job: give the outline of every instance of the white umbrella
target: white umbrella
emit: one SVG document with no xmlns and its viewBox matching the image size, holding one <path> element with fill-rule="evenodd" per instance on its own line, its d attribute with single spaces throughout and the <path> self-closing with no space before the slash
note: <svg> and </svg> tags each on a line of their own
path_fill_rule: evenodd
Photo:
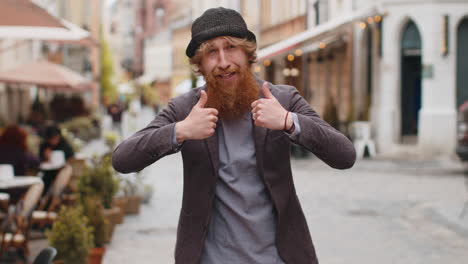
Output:
<svg viewBox="0 0 468 264">
<path fill-rule="evenodd" d="M 90 33 L 87 31 L 67 21 L 54 16 L 44 9 L 28 0 L 0 0 L 0 38 L 23 39 L 56 40 L 63 40 L 76 41 L 90 37 Z"/>
</svg>

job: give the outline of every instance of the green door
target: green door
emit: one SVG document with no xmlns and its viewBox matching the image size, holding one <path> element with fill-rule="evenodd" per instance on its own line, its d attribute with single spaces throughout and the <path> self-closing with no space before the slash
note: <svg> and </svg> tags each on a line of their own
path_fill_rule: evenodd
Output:
<svg viewBox="0 0 468 264">
<path fill-rule="evenodd" d="M 422 49 L 421 38 L 419 31 L 415 23 L 411 21 L 409 21 L 403 32 L 401 48 L 401 96 L 400 100 L 401 104 L 401 136 L 417 135 L 418 131 L 418 114 L 421 107 L 421 53 Z"/>
<path fill-rule="evenodd" d="M 458 28 L 457 37 L 457 109 L 464 102 L 468 100 L 468 18 L 465 18 L 460 24 Z"/>
</svg>

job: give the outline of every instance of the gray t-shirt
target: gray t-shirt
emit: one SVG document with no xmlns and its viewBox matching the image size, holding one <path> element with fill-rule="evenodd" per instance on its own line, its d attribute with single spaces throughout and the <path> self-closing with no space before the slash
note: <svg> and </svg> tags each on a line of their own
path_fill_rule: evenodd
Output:
<svg viewBox="0 0 468 264">
<path fill-rule="evenodd" d="M 278 253 L 275 242 L 276 219 L 272 201 L 269 196 L 264 183 L 258 174 L 256 162 L 255 144 L 253 134 L 253 126 L 250 112 L 246 113 L 241 119 L 229 121 L 221 119 L 220 126 L 218 130 L 219 154 L 220 163 L 214 201 L 213 210 L 200 264 L 234 264 L 245 263 L 268 264 L 284 264 Z M 293 117 L 297 129 L 295 135 L 299 133 L 296 114 Z"/>
</svg>

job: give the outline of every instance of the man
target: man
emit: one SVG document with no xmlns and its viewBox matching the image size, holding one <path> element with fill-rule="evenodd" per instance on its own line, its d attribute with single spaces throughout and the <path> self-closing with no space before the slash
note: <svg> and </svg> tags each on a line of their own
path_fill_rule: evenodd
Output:
<svg viewBox="0 0 468 264">
<path fill-rule="evenodd" d="M 265 264 L 282 263 L 318 263 L 305 218 L 296 195 L 291 172 L 289 151 L 291 140 L 303 146 L 334 168 L 344 169 L 354 166 L 355 153 L 352 143 L 343 135 L 324 122 L 298 93 L 294 87 L 271 84 L 254 78 L 250 68 L 256 57 L 256 36 L 249 31 L 242 17 L 235 11 L 223 8 L 214 8 L 208 10 L 192 24 L 192 40 L 185 51 L 196 71 L 205 76 L 206 85 L 173 99 L 169 104 L 148 126 L 121 143 L 113 153 L 113 164 L 116 170 L 125 173 L 138 171 L 167 155 L 181 150 L 184 169 L 184 191 L 178 229 L 175 256 L 176 263 L 186 264 L 253 263 Z"/>
</svg>

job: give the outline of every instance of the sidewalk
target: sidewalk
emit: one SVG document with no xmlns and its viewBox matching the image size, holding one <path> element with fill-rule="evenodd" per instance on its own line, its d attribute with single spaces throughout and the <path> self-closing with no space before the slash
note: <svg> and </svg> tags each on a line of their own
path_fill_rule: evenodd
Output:
<svg viewBox="0 0 468 264">
<path fill-rule="evenodd" d="M 378 264 L 403 263 L 411 264 L 420 263 L 428 264 L 451 263 L 459 263 L 455 259 L 468 259 L 468 213 L 464 218 L 460 218 L 461 209 L 468 198 L 466 183 L 461 167 L 454 163 L 372 160 L 359 160 L 353 169 L 342 171 L 330 169 L 315 157 L 292 160 L 293 174 L 298 194 L 322 263 L 350 263 L 375 264 L 377 259 L 384 259 Z M 117 227 L 104 259 L 105 264 L 137 263 L 142 264 L 173 263 L 177 224 L 182 195 L 182 170 L 180 153 L 166 157 L 147 168 L 149 174 L 147 180 L 155 186 L 156 192 L 150 204 L 143 206 L 140 215 L 126 217 L 125 222 Z M 425 253 L 436 249 L 436 258 Z"/>
</svg>

